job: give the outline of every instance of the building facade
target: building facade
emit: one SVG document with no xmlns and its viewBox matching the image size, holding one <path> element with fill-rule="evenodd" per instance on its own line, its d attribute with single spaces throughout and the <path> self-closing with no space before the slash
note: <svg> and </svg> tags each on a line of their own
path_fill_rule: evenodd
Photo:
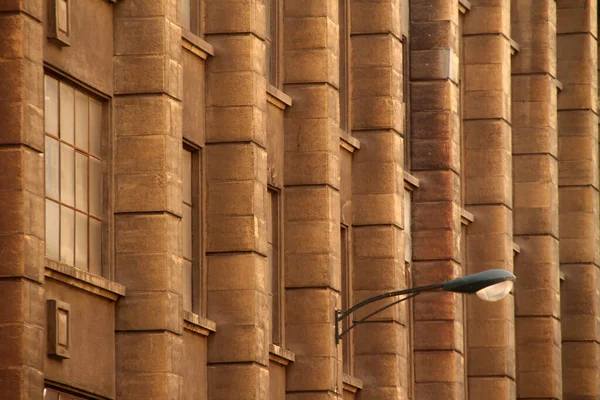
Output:
<svg viewBox="0 0 600 400">
<path fill-rule="evenodd" d="M 0 399 L 119 399 L 458 400 L 543 399 L 588 400 L 600 398 L 600 199 L 599 190 L 597 1 L 583 0 L 0 0 Z M 452 293 L 426 293 L 387 309 L 335 342 L 334 313 L 379 293 L 435 283 L 491 268 L 513 270 L 518 278 L 512 295 L 494 304 Z M 353 317 L 362 318 L 375 309 L 367 306 Z"/>
</svg>

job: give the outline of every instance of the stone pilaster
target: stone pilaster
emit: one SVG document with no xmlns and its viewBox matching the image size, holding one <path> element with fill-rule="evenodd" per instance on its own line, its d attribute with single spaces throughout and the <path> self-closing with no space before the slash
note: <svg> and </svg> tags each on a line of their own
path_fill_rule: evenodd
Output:
<svg viewBox="0 0 600 400">
<path fill-rule="evenodd" d="M 0 290 L 3 300 L 3 306 L 0 317 L 0 385 L 3 394 L 16 399 L 42 399 L 44 381 L 45 305 L 42 285 L 44 278 L 44 142 L 44 106 L 42 1 L 34 0 L 18 2 L 5 2 L 0 7 L 0 124 L 3 128 L 0 134 L 0 167 L 3 171 L 0 178 L 0 248 L 3 254 L 0 260 Z"/>
<path fill-rule="evenodd" d="M 459 68 L 464 68 L 459 63 L 459 3 L 450 1 L 411 1 L 411 107 L 412 171 L 421 180 L 421 186 L 413 194 L 413 237 L 414 285 L 419 286 L 442 282 L 464 274 L 460 244 L 461 236 L 461 151 Z M 464 373 L 463 310 L 463 296 L 450 293 L 424 293 L 414 300 L 415 333 L 414 338 L 415 362 L 416 399 L 463 399 L 465 391 Z"/>
<path fill-rule="evenodd" d="M 355 303 L 378 294 L 406 288 L 404 259 L 403 212 L 403 146 L 404 102 L 402 98 L 402 70 L 401 13 L 399 0 L 373 2 L 356 0 L 350 2 L 351 14 L 351 57 L 350 62 L 352 82 L 351 106 L 352 134 L 361 142 L 361 148 L 352 155 L 352 205 L 354 236 L 353 298 Z M 364 387 L 360 395 L 366 398 L 405 398 L 408 385 L 408 365 L 407 342 L 409 338 L 407 326 L 408 303 L 401 303 L 371 318 L 372 322 L 357 327 L 354 336 L 355 362 L 355 376 L 364 381 Z M 356 313 L 352 318 L 356 320 L 381 307 L 383 303 L 376 303 Z"/>
<path fill-rule="evenodd" d="M 518 277 L 515 288 L 515 315 L 517 374 L 517 398 L 559 399 L 562 395 L 560 332 L 560 305 L 558 237 L 558 166 L 556 54 L 556 1 L 549 0 L 540 2 L 522 1 L 512 1 L 511 16 L 512 39 L 518 43 L 519 51 L 512 59 L 512 116 L 514 191 L 514 240 L 520 247 L 521 254 L 515 258 L 515 273 Z"/>
<path fill-rule="evenodd" d="M 207 62 L 206 190 L 207 196 L 206 216 L 207 220 L 206 247 L 209 278 L 208 287 L 208 318 L 216 322 L 218 331 L 208 339 L 208 398 L 212 400 L 238 398 L 241 394 L 248 399 L 263 399 L 269 396 L 269 307 L 267 291 L 267 239 L 266 222 L 267 156 L 265 147 L 266 127 L 266 103 L 265 50 L 263 42 L 265 35 L 265 3 L 258 0 L 226 2 L 218 0 L 207 0 L 206 5 L 206 39 L 214 46 L 216 57 Z M 213 279 L 224 276 L 243 277 L 243 279 Z"/>
<path fill-rule="evenodd" d="M 586 398 L 595 398 L 599 396 L 600 370 L 600 356 L 598 352 L 600 306 L 597 298 L 600 287 L 599 212 L 597 82 L 597 11 L 596 2 L 573 2 L 561 0 L 557 2 L 557 64 L 558 78 L 563 85 L 563 90 L 558 96 L 558 168 L 560 228 L 560 266 L 564 276 L 561 288 L 563 399 Z"/>
<path fill-rule="evenodd" d="M 317 399 L 340 398 L 342 393 L 342 366 L 340 361 L 341 349 L 334 343 L 334 309 L 341 306 L 339 297 L 340 279 L 339 113 L 338 78 L 338 0 L 319 1 L 289 0 L 284 2 L 284 92 L 293 98 L 294 104 L 285 115 L 284 181 L 286 197 L 284 213 L 285 225 L 286 346 L 296 354 L 296 361 L 286 367 L 286 387 L 288 399 L 306 399 L 306 392 L 311 392 L 309 397 Z"/>
<path fill-rule="evenodd" d="M 181 290 L 182 247 L 179 231 L 181 216 L 181 105 L 182 89 L 181 32 L 178 19 L 179 2 L 157 1 L 143 3 L 133 0 L 124 0 L 115 5 L 115 31 L 122 33 L 115 36 L 114 163 L 116 279 L 127 286 L 127 297 L 118 302 L 116 320 L 116 344 L 117 398 L 147 398 L 182 399 L 182 374 L 181 370 L 183 321 Z"/>
<path fill-rule="evenodd" d="M 493 268 L 513 270 L 513 251 L 511 133 L 511 83 L 510 0 L 492 1 L 474 0 L 470 12 L 466 15 L 464 29 L 465 95 L 463 120 L 465 163 L 465 206 L 474 216 L 475 222 L 469 226 L 467 238 L 467 274 Z M 467 368 L 469 397 L 473 399 L 492 398 L 514 399 L 516 395 L 515 381 L 514 300 L 510 294 L 506 299 L 495 303 L 487 303 L 474 296 L 467 298 Z"/>
</svg>

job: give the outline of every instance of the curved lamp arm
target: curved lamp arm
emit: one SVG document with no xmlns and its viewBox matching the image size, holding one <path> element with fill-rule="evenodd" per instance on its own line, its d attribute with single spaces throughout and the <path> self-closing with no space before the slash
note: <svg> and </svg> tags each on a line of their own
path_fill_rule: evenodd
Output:
<svg viewBox="0 0 600 400">
<path fill-rule="evenodd" d="M 358 325 L 365 322 L 371 317 L 392 306 L 416 296 L 421 293 L 427 291 L 434 291 L 440 289 L 447 291 L 459 293 L 477 293 L 480 298 L 489 301 L 496 301 L 506 296 L 512 288 L 512 284 L 516 278 L 513 274 L 505 270 L 499 269 L 492 269 L 463 277 L 459 277 L 443 283 L 412 288 L 395 291 L 378 295 L 365 300 L 357 304 L 345 311 L 335 309 L 335 338 L 337 344 L 343 335 Z M 340 323 L 354 312 L 368 304 L 388 298 L 405 295 L 405 297 L 383 306 L 357 321 L 353 323 L 340 333 Z"/>
</svg>

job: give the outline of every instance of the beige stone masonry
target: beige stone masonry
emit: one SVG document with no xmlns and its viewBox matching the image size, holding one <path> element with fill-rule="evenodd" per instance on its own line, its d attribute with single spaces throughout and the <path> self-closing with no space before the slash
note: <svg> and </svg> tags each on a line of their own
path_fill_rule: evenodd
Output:
<svg viewBox="0 0 600 400">
<path fill-rule="evenodd" d="M 243 393 L 247 399 L 266 399 L 269 391 L 269 375 L 270 309 L 267 291 L 267 231 L 266 220 L 267 180 L 266 124 L 267 93 L 265 75 L 264 39 L 265 35 L 265 5 L 262 1 L 228 2 L 210 0 L 205 3 L 206 40 L 214 47 L 215 56 L 206 62 L 207 85 L 206 90 L 206 241 L 208 280 L 207 317 L 216 323 L 218 332 L 208 338 L 208 400 L 228 399 Z M 248 277 L 240 280 L 230 279 L 234 276 Z"/>
<path fill-rule="evenodd" d="M 560 267 L 564 277 L 560 290 L 561 299 L 563 398 L 592 398 L 600 395 L 598 387 L 600 376 L 598 354 L 590 349 L 597 347 L 598 333 L 597 321 L 600 313 L 599 303 L 584 295 L 600 285 L 598 270 L 600 263 L 600 254 L 598 250 L 598 240 L 600 236 L 598 178 L 598 129 L 597 98 L 598 88 L 597 5 L 591 2 L 577 3 L 562 0 L 557 2 L 557 78 L 563 83 L 563 89 L 558 96 L 558 177 L 559 191 Z"/>
<path fill-rule="evenodd" d="M 143 6 L 132 0 L 115 4 L 115 90 L 114 109 L 116 138 L 114 142 L 115 166 L 115 211 L 116 280 L 127 284 L 127 296 L 118 302 L 115 325 L 117 330 L 116 341 L 117 398 L 132 398 L 151 396 L 184 399 L 181 390 L 183 380 L 180 360 L 183 349 L 183 321 L 181 291 L 182 246 L 179 231 L 181 215 L 181 173 L 180 160 L 181 146 L 182 50 L 177 5 L 166 1 L 151 2 Z M 143 32 L 145 40 L 139 40 Z"/>
<path fill-rule="evenodd" d="M 474 222 L 468 227 L 466 248 L 467 274 L 493 268 L 513 270 L 513 230 L 512 213 L 513 209 L 511 147 L 511 65 L 510 14 L 511 4 L 509 0 L 493 1 L 476 0 L 471 2 L 472 7 L 464 19 L 464 103 L 463 122 L 464 141 L 465 207 L 474 215 Z M 467 319 L 466 323 L 467 347 L 467 368 L 469 397 L 474 399 L 494 396 L 511 399 L 516 397 L 515 373 L 514 304 L 512 296 L 495 303 L 485 303 L 474 296 L 467 298 Z M 502 392 L 493 391 L 495 386 L 504 388 Z"/>
<path fill-rule="evenodd" d="M 512 57 L 512 117 L 514 190 L 514 238 L 522 253 L 515 258 L 515 273 L 518 277 L 515 288 L 515 324 L 517 368 L 516 373 L 518 398 L 536 398 L 557 399 L 562 397 L 562 382 L 560 338 L 561 330 L 559 294 L 559 278 L 558 161 L 556 63 L 556 1 L 542 1 L 537 8 L 533 8 L 531 2 L 512 1 L 511 20 L 512 38 L 520 44 L 520 52 Z M 545 359 L 544 363 L 531 361 Z"/>
<path fill-rule="evenodd" d="M 0 124 L 3 128 L 0 134 L 0 166 L 2 170 L 0 181 L 0 206 L 3 215 L 0 219 L 0 246 L 3 250 L 3 256 L 0 262 L 0 291 L 3 295 L 3 309 L 0 314 L 0 384 L 3 393 L 13 398 L 42 399 L 44 380 L 44 353 L 45 333 L 46 316 L 43 284 L 44 280 L 44 165 L 43 70 L 42 47 L 44 38 L 42 24 L 42 2 L 34 0 L 23 2 L 7 2 L 0 7 L 0 63 Z"/>
</svg>

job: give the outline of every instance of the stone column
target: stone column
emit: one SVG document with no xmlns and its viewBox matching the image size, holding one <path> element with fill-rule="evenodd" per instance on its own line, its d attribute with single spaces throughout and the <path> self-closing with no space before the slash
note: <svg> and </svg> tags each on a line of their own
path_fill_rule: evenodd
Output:
<svg viewBox="0 0 600 400">
<path fill-rule="evenodd" d="M 284 184 L 286 197 L 284 210 L 285 226 L 286 345 L 296 356 L 295 362 L 286 366 L 286 382 L 287 398 L 292 400 L 308 398 L 317 399 L 341 398 L 342 382 L 341 348 L 334 344 L 334 309 L 341 307 L 339 295 L 341 275 L 340 262 L 339 128 L 338 65 L 338 15 L 337 0 L 285 0 L 284 5 L 284 92 L 293 98 L 293 105 L 285 114 Z"/>
<path fill-rule="evenodd" d="M 178 399 L 182 397 L 182 373 L 181 369 L 183 320 L 181 291 L 182 247 L 179 231 L 182 208 L 180 155 L 181 151 L 181 100 L 182 94 L 181 33 L 178 20 L 179 10 L 178 2 L 159 0 L 151 2 L 124 0 L 115 4 L 115 32 L 114 163 L 116 280 L 127 286 L 127 297 L 117 303 L 116 328 L 116 343 L 117 397 L 125 399 L 143 398 Z"/>
<path fill-rule="evenodd" d="M 353 297 L 356 303 L 378 294 L 406 288 L 406 281 L 404 260 L 403 207 L 404 179 L 403 174 L 403 147 L 404 105 L 402 97 L 402 83 L 401 2 L 397 0 L 375 2 L 355 0 L 351 2 L 351 61 L 352 91 L 351 100 L 352 134 L 361 142 L 361 148 L 352 155 L 352 207 L 354 235 Z M 401 303 L 371 318 L 373 322 L 357 327 L 354 335 L 355 361 L 355 375 L 365 383 L 360 398 L 405 398 L 408 385 L 407 327 L 408 303 Z M 354 314 L 353 320 L 363 317 L 385 304 L 377 302 Z"/>
<path fill-rule="evenodd" d="M 558 0 L 557 5 L 557 62 L 558 78 L 563 84 L 563 91 L 558 95 L 559 187 L 560 239 L 560 265 L 565 278 L 561 286 L 563 399 L 592 398 L 600 397 L 600 355 L 598 351 L 600 305 L 598 301 L 600 286 L 599 206 L 597 84 L 597 13 L 596 2 L 577 2 Z"/>
<path fill-rule="evenodd" d="M 0 316 L 0 385 L 3 395 L 21 399 L 42 399 L 44 380 L 43 370 L 45 342 L 45 305 L 42 285 L 44 277 L 44 145 L 44 106 L 42 1 L 26 0 L 18 2 L 5 2 L 0 5 L 0 112 L 0 171 L 0 208 L 2 212 L 0 220 L 0 289 L 3 304 Z"/>
<path fill-rule="evenodd" d="M 464 274 L 461 251 L 461 160 L 459 72 L 459 51 L 458 2 L 446 1 L 413 1 L 411 5 L 411 105 L 412 170 L 422 184 L 413 194 L 413 232 L 414 285 L 419 286 L 443 282 Z M 416 399 L 464 399 L 465 393 L 464 371 L 463 308 L 463 297 L 452 293 L 424 293 L 414 300 L 415 333 L 414 338 L 415 359 Z"/>
<path fill-rule="evenodd" d="M 493 1 L 473 0 L 471 11 L 466 15 L 464 28 L 465 92 L 464 129 L 465 155 L 466 207 L 474 216 L 475 222 L 469 226 L 467 241 L 467 256 L 468 274 L 492 268 L 513 270 L 513 251 L 511 135 L 511 83 L 510 0 Z M 467 298 L 467 340 L 469 397 L 473 399 L 493 398 L 498 399 L 514 399 L 516 395 L 515 380 L 514 307 L 513 297 L 509 296 L 501 301 L 494 303 L 487 303 L 474 296 Z"/>
<path fill-rule="evenodd" d="M 556 1 L 550 0 L 537 2 L 513 0 L 511 12 L 512 38 L 518 43 L 520 51 L 512 58 L 512 113 L 514 192 L 514 237 L 522 253 L 515 258 L 515 273 L 518 277 L 515 288 L 515 315 L 517 372 L 517 398 L 556 399 L 562 398 L 561 354 L 560 337 L 560 306 L 558 238 L 558 169 L 556 51 Z"/>
<path fill-rule="evenodd" d="M 267 246 L 266 213 L 267 157 L 265 146 L 266 128 L 266 103 L 265 52 L 263 41 L 265 34 L 265 5 L 261 0 L 235 1 L 207 0 L 206 5 L 206 39 L 215 47 L 215 57 L 207 61 L 206 194 L 208 289 L 208 317 L 217 323 L 217 333 L 209 337 L 208 352 L 208 398 L 212 400 L 238 398 L 267 399 L 269 391 L 269 306 L 267 294 Z"/>
</svg>

